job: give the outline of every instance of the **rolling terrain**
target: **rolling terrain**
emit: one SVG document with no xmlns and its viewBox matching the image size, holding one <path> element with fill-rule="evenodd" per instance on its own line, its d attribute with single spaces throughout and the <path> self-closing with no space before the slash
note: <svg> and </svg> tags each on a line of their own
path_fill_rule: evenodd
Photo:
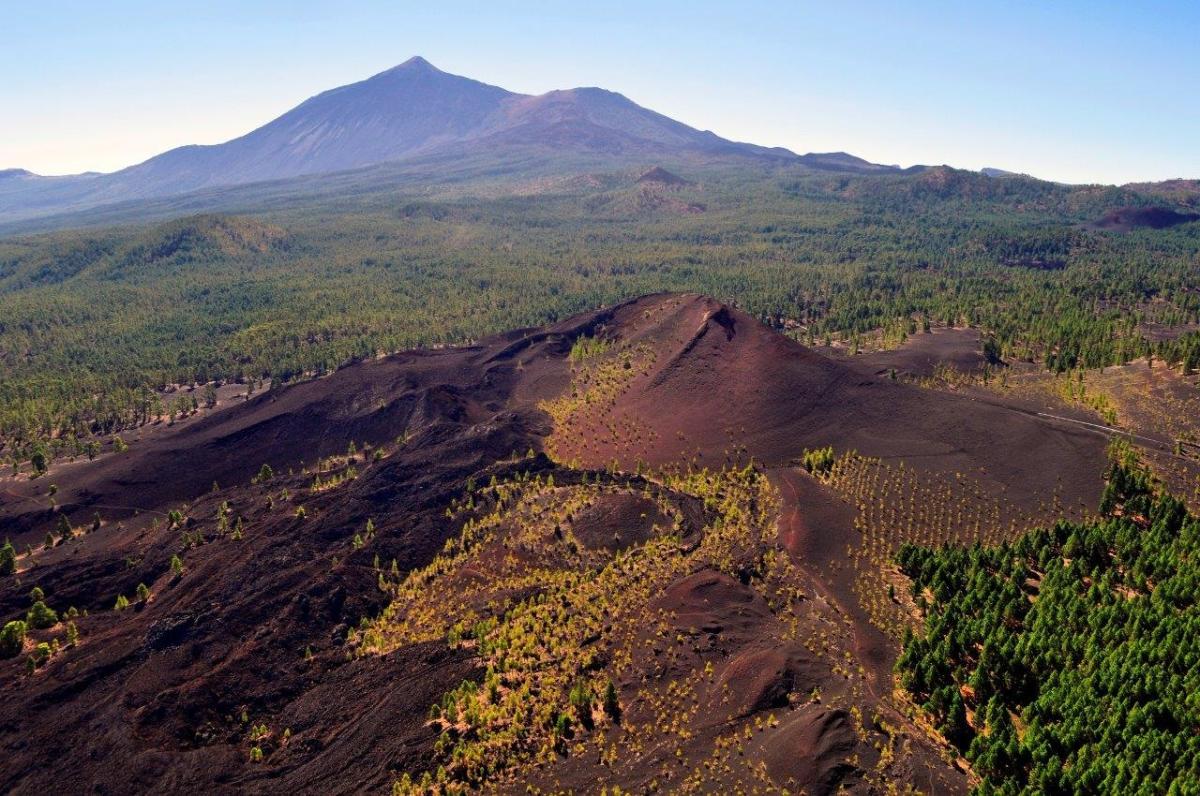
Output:
<svg viewBox="0 0 1200 796">
<path fill-rule="evenodd" d="M 1000 539 L 1026 523 L 1092 511 L 1102 489 L 1105 437 L 996 403 L 917 387 L 816 353 L 727 304 L 695 294 L 659 293 L 467 345 L 373 357 L 309 381 L 275 388 L 84 462 L 57 463 L 41 478 L 0 478 L 0 521 L 18 548 L 17 573 L 0 586 L 4 616 L 23 614 L 36 585 L 59 622 L 30 632 L 26 653 L 0 663 L 8 697 L 0 711 L 5 792 L 167 790 L 332 793 L 485 783 L 502 791 L 593 787 L 599 780 L 629 790 L 779 787 L 816 793 L 881 791 L 889 783 L 960 793 L 971 784 L 953 753 L 889 687 L 897 646 L 883 614 L 905 610 L 881 591 L 896 566 L 885 563 L 902 541 Z M 38 642 L 47 642 L 47 659 L 26 670 Z M 828 445 L 838 453 L 836 465 L 811 458 Z"/>
<path fill-rule="evenodd" d="M 13 169 L 0 179 L 0 528 L 13 546 L 0 547 L 0 676 L 9 697 L 0 709 L 0 787 L 7 792 L 338 792 L 595 791 L 598 783 L 628 791 L 961 792 L 1035 774 L 1044 783 L 1123 781 L 1129 770 L 1175 771 L 1137 758 L 1133 745 L 1093 743 L 1074 772 L 1056 770 L 1037 734 L 1076 730 L 1063 720 L 1022 735 L 1011 727 L 1058 709 L 1055 693 L 973 690 L 995 659 L 1018 660 L 993 637 L 1017 629 L 1043 652 L 1021 666 L 1053 670 L 1058 641 L 988 612 L 962 613 L 945 596 L 1000 589 L 1009 613 L 1024 616 L 1057 549 L 1066 568 L 1086 533 L 1126 542 L 1152 487 L 1131 461 L 1141 455 L 1164 484 L 1195 502 L 1194 374 L 1200 363 L 1195 184 L 1066 187 L 1020 175 L 881 166 L 841 153 L 804 155 L 721 140 L 595 88 L 526 97 L 413 62 L 320 96 L 227 145 L 181 148 L 117 174 L 44 179 Z M 1095 555 L 1139 612 L 1154 604 L 1144 573 L 1173 574 L 1144 554 L 1135 573 Z M 1027 568 L 991 582 L 981 563 L 1017 544 Z M 969 585 L 952 580 L 963 554 L 977 570 Z M 957 628 L 952 656 L 939 646 L 943 625 Z M 1153 696 L 1168 710 L 1183 684 Z M 1113 479 L 1137 486 L 1114 499 Z M 1074 588 L 1057 579 L 1054 605 Z"/>
</svg>

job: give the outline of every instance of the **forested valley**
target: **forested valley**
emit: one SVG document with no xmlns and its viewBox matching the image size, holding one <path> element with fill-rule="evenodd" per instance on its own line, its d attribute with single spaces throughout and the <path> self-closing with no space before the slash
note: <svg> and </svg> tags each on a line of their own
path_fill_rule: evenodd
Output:
<svg viewBox="0 0 1200 796">
<path fill-rule="evenodd" d="M 124 429 L 193 412 L 212 400 L 213 384 L 279 385 L 328 373 L 343 365 L 400 349 L 462 344 L 499 331 L 547 323 L 582 310 L 653 291 L 697 291 L 726 300 L 810 345 L 842 340 L 848 347 L 879 331 L 895 340 L 945 324 L 978 327 L 998 356 L 1026 359 L 1058 372 L 1114 364 L 1149 354 L 1186 370 L 1200 366 L 1199 223 L 1116 234 L 1088 226 L 1109 208 L 1160 202 L 1161 197 L 1127 188 L 1072 188 L 1025 178 L 995 178 L 945 168 L 879 176 L 835 175 L 805 170 L 671 164 L 692 182 L 681 189 L 653 189 L 635 184 L 632 174 L 612 174 L 525 191 L 376 192 L 351 199 L 317 199 L 284 209 L 195 216 L 148 224 L 0 237 L 0 454 L 13 467 L 35 473 L 60 456 L 94 456 Z M 1142 333 L 1147 321 L 1174 332 L 1156 336 Z"/>
</svg>

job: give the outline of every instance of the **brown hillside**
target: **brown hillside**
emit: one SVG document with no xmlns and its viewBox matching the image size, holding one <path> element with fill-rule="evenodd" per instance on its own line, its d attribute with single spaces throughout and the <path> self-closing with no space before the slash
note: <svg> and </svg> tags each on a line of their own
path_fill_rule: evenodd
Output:
<svg viewBox="0 0 1200 796">
<path fill-rule="evenodd" d="M 788 464 L 806 448 L 832 445 L 836 448 L 942 470 L 977 473 L 987 486 L 1030 501 L 1043 485 L 1063 477 L 1065 496 L 1090 503 L 1099 495 L 1101 466 L 1079 468 L 1079 461 L 1099 461 L 1103 441 L 1088 432 L 1050 426 L 1043 420 L 1003 407 L 866 375 L 844 363 L 824 357 L 771 330 L 741 312 L 710 299 L 688 295 L 626 304 L 613 310 L 612 336 L 647 350 L 653 362 L 600 415 L 579 419 L 574 436 L 561 441 L 560 457 L 599 465 L 615 456 L 631 468 L 638 457 L 659 465 L 700 452 L 699 463 L 720 467 L 725 453 L 738 446 L 769 468 Z M 618 440 L 604 430 L 612 426 L 644 429 L 640 438 Z"/>
<path fill-rule="evenodd" d="M 681 177 L 659 166 L 655 166 L 639 176 L 636 181 L 639 184 L 649 184 L 660 185 L 665 187 L 676 188 L 692 185 L 691 181 Z"/>
<path fill-rule="evenodd" d="M 64 622 L 32 633 L 21 656 L 0 662 L 6 698 L 0 708 L 0 788 L 5 792 L 132 792 L 381 793 L 440 770 L 453 781 L 501 791 L 593 789 L 601 781 L 634 791 L 776 788 L 882 793 L 890 782 L 961 793 L 967 780 L 891 699 L 891 642 L 863 573 L 882 585 L 883 566 L 854 552 L 876 537 L 873 509 L 850 488 L 884 472 L 887 488 L 946 481 L 927 501 L 945 503 L 944 532 L 970 538 L 962 507 L 996 497 L 1032 516 L 1043 506 L 1039 485 L 1060 483 L 1056 501 L 1091 504 L 1099 494 L 1104 440 L 1013 409 L 879 379 L 805 349 L 737 310 L 701 296 L 655 295 L 457 349 L 404 353 L 347 367 L 326 378 L 282 388 L 134 443 L 129 451 L 55 469 L 41 480 L 0 480 L 0 524 L 21 551 L 18 575 L 0 582 L 3 621 L 22 617 L 35 584 L 80 633 L 71 645 Z M 795 467 L 805 449 L 826 446 L 880 458 L 845 457 L 820 481 Z M 63 647 L 30 673 L 25 666 L 35 641 Z M 42 549 L 62 515 L 77 528 L 72 538 Z M 610 682 L 618 711 L 600 697 Z"/>
</svg>

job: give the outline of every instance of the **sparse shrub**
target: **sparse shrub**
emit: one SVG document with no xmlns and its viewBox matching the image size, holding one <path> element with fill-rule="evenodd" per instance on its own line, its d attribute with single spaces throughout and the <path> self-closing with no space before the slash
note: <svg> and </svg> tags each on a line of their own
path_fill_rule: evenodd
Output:
<svg viewBox="0 0 1200 796">
<path fill-rule="evenodd" d="M 808 472 L 818 476 L 828 474 L 832 468 L 835 461 L 835 455 L 832 446 L 813 450 L 804 449 L 802 456 L 802 465 Z"/>
<path fill-rule="evenodd" d="M 74 535 L 74 531 L 69 520 L 65 514 L 60 514 L 57 526 L 57 529 L 60 537 L 63 541 L 67 541 L 73 538 Z"/>
<path fill-rule="evenodd" d="M 150 589 L 143 583 L 139 583 L 136 590 L 137 598 L 140 603 L 147 603 L 151 595 Z"/>
<path fill-rule="evenodd" d="M 30 658 L 31 668 L 35 669 L 48 661 L 52 654 L 53 650 L 50 644 L 46 642 L 42 642 L 36 645 Z"/>
<path fill-rule="evenodd" d="M 127 598 L 123 595 L 118 595 L 114 606 L 114 610 L 118 611 L 122 611 L 129 607 L 129 602 Z"/>
<path fill-rule="evenodd" d="M 42 629 L 50 627 L 58 622 L 58 617 L 56 612 L 47 605 L 44 601 L 39 599 L 33 603 L 26 616 L 26 622 L 31 629 Z"/>
<path fill-rule="evenodd" d="M 609 349 L 611 344 L 603 339 L 585 336 L 577 338 L 573 344 L 569 354 L 569 361 L 573 364 L 579 364 L 589 359 L 597 358 L 602 355 Z"/>
<path fill-rule="evenodd" d="M 175 578 L 181 577 L 184 571 L 184 565 L 181 559 L 178 555 L 173 555 L 170 562 L 170 568 L 172 576 Z"/>
</svg>

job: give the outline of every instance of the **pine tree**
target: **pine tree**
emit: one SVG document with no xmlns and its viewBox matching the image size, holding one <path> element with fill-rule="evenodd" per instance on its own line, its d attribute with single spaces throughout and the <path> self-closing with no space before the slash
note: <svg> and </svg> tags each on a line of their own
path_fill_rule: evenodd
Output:
<svg viewBox="0 0 1200 796">
<path fill-rule="evenodd" d="M 615 722 L 620 721 L 621 712 L 621 708 L 617 691 L 613 682 L 609 680 L 606 685 L 603 695 L 602 703 L 604 712 Z"/>
<path fill-rule="evenodd" d="M 33 603 L 26 616 L 26 622 L 31 629 L 42 629 L 50 627 L 58 622 L 58 618 L 57 613 L 46 604 L 43 600 L 39 599 Z"/>
<path fill-rule="evenodd" d="M 954 688 L 954 692 L 947 707 L 946 717 L 941 728 L 942 734 L 952 743 L 960 749 L 965 749 L 970 742 L 971 730 L 966 718 L 965 705 L 958 690 Z"/>
<path fill-rule="evenodd" d="M 6 623 L 0 631 L 0 658 L 12 658 L 19 654 L 23 647 L 26 636 L 27 627 L 25 621 L 15 620 Z"/>
<path fill-rule="evenodd" d="M 64 542 L 73 538 L 74 532 L 69 520 L 68 519 L 65 514 L 60 514 L 57 528 L 59 535 Z"/>
<path fill-rule="evenodd" d="M 48 468 L 48 455 L 44 444 L 39 441 L 35 444 L 30 456 L 30 462 L 35 477 L 44 474 Z"/>
<path fill-rule="evenodd" d="M 5 543 L 0 549 L 0 575 L 13 575 L 16 571 L 16 552 L 10 540 L 6 539 Z"/>
</svg>

